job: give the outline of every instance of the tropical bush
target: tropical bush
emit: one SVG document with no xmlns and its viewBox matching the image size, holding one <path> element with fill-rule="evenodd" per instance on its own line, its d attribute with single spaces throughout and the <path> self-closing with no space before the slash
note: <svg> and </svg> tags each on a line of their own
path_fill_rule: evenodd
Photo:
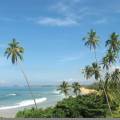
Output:
<svg viewBox="0 0 120 120">
<path fill-rule="evenodd" d="M 16 115 L 17 118 L 99 118 L 97 117 L 101 118 L 105 117 L 109 115 L 107 103 L 105 101 L 104 97 L 102 96 L 97 95 L 96 98 L 94 94 L 90 94 L 92 95 L 77 96 L 76 98 L 70 97 L 63 100 L 59 102 L 58 102 L 56 106 L 52 108 L 40 109 L 33 109 L 35 108 L 29 109 L 24 109 L 23 111 L 19 111 Z M 117 108 L 117 104 L 116 105 L 115 103 L 114 108 Z"/>
</svg>

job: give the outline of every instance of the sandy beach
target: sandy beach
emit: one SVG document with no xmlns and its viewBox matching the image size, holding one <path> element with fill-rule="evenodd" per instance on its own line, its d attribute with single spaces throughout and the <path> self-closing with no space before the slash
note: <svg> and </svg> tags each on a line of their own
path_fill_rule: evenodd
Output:
<svg viewBox="0 0 120 120">
<path fill-rule="evenodd" d="M 16 108 L 18 109 L 14 109 L 4 110 L 0 110 L 0 117 L 7 118 L 14 118 L 17 112 L 18 111 L 23 109 L 25 108 Z"/>
</svg>

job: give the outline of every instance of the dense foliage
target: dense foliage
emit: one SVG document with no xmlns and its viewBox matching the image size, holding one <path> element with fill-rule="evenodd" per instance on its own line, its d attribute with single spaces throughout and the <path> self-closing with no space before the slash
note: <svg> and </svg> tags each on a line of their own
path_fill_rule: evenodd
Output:
<svg viewBox="0 0 120 120">
<path fill-rule="evenodd" d="M 95 118 L 106 117 L 108 114 L 109 116 L 108 107 L 105 100 L 103 96 L 99 96 L 99 95 L 96 96 L 93 94 L 90 95 L 78 96 L 76 98 L 72 97 L 70 97 L 59 102 L 58 102 L 56 106 L 52 108 L 42 109 L 33 109 L 35 108 L 29 109 L 24 109 L 23 111 L 19 111 L 16 115 L 16 117 L 21 118 Z M 114 110 L 118 108 L 117 104 L 114 104 L 113 107 Z"/>
</svg>

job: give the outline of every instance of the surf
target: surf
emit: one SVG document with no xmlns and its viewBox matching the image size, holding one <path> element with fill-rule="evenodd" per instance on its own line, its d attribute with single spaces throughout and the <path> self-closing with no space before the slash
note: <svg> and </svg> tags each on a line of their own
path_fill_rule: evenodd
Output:
<svg viewBox="0 0 120 120">
<path fill-rule="evenodd" d="M 28 99 L 30 100 L 25 100 L 20 102 L 15 105 L 11 106 L 8 106 L 0 107 L 0 110 L 5 110 L 18 108 L 22 107 L 26 107 L 29 106 L 34 105 L 34 100 Z M 36 99 L 35 99 L 37 104 L 40 103 L 44 102 L 48 99 L 46 98 L 38 98 Z"/>
</svg>

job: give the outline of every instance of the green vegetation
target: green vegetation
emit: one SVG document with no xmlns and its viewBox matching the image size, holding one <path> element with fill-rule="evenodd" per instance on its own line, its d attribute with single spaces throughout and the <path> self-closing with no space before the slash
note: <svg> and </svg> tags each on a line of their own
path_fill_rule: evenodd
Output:
<svg viewBox="0 0 120 120">
<path fill-rule="evenodd" d="M 100 43 L 100 38 L 94 30 L 90 30 L 90 32 L 88 32 L 87 36 L 83 38 L 84 43 L 85 41 L 85 46 L 89 47 L 90 49 L 94 51 L 94 61 L 89 65 L 85 66 L 85 67 L 82 72 L 83 73 L 85 78 L 88 79 L 93 79 L 97 82 L 90 86 L 88 87 L 98 91 L 97 93 L 86 95 L 80 95 L 80 85 L 78 82 L 74 82 L 71 86 L 68 82 L 64 81 L 63 82 L 58 88 L 58 90 L 66 96 L 66 99 L 65 99 L 60 102 L 58 102 L 56 106 L 52 108 L 42 109 L 34 109 L 34 108 L 18 112 L 16 116 L 16 117 L 35 118 L 81 118 L 79 117 L 87 118 L 92 117 L 90 118 L 101 117 L 120 117 L 120 70 L 114 66 L 119 63 L 120 45 L 120 39 L 118 34 L 114 32 L 111 34 L 108 40 L 106 40 L 105 44 L 106 52 L 104 56 L 99 60 L 98 61 L 97 52 L 97 48 Z M 72 95 L 70 89 L 72 88 L 73 92 L 76 96 L 77 97 L 71 97 Z"/>
<path fill-rule="evenodd" d="M 96 47 L 98 44 L 98 38 L 100 37 L 97 37 L 96 32 L 95 33 L 92 29 L 90 33 L 88 33 L 88 37 L 85 39 L 85 45 L 90 46 L 90 48 L 93 48 L 95 53 L 95 58 L 96 62 L 93 62 L 92 65 L 87 65 L 83 71 L 83 72 L 87 80 L 88 79 L 93 78 L 99 82 L 99 86 L 98 87 L 99 93 L 104 95 L 106 99 L 111 116 L 112 118 L 113 116 L 112 109 L 111 105 L 112 106 L 113 101 L 115 101 L 115 96 L 119 96 L 119 88 L 118 88 L 120 81 L 119 73 L 119 69 L 115 69 L 115 71 L 111 72 L 111 66 L 115 65 L 116 62 L 119 62 L 119 60 L 120 44 L 119 35 L 115 33 L 115 32 L 111 34 L 110 38 L 106 41 L 105 46 L 106 48 L 107 46 L 107 51 L 106 55 L 102 58 L 102 65 L 100 61 L 99 63 L 96 56 Z M 116 76 L 117 74 L 117 78 Z"/>
<path fill-rule="evenodd" d="M 61 92 L 59 93 L 63 93 L 67 98 L 70 87 L 68 83 L 68 82 L 63 81 L 63 83 L 59 86 L 57 90 Z"/>
<path fill-rule="evenodd" d="M 93 118 L 98 117 L 102 118 L 107 116 L 108 114 L 108 108 L 106 103 L 104 99 L 104 97 L 100 96 L 99 95 L 95 97 L 95 95 L 93 94 L 90 95 L 80 96 L 75 97 L 77 98 L 70 97 L 60 102 L 58 102 L 56 106 L 52 108 L 42 109 L 37 109 L 39 110 L 33 109 L 34 108 L 28 110 L 26 109 L 17 113 L 16 117 L 21 118 L 87 118 L 91 117 Z M 115 108 L 118 106 L 113 107 Z"/>
<path fill-rule="evenodd" d="M 81 91 L 80 89 L 81 85 L 77 82 L 74 82 L 72 85 L 73 91 L 74 92 L 76 96 L 80 95 Z"/>
</svg>

